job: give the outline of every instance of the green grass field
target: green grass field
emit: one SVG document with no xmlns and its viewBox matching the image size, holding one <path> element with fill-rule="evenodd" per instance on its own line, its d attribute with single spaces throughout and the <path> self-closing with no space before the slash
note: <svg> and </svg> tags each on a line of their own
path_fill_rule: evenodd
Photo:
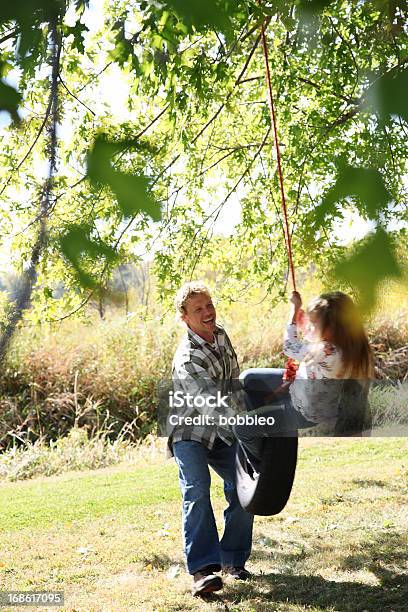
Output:
<svg viewBox="0 0 408 612">
<path fill-rule="evenodd" d="M 205 601 L 197 600 L 190 595 L 190 578 L 184 571 L 180 526 L 180 502 L 176 468 L 173 461 L 166 461 L 160 450 L 153 456 L 141 455 L 140 466 L 126 464 L 95 471 L 82 472 L 0 485 L 0 589 L 5 590 L 64 590 L 66 611 L 139 610 L 147 611 L 198 610 L 377 611 L 406 610 L 408 599 L 408 512 L 407 507 L 408 441 L 401 438 L 378 439 L 310 439 L 301 441 L 300 456 L 294 489 L 288 505 L 278 517 L 256 517 L 253 552 L 249 565 L 255 577 L 247 583 L 226 582 L 225 590 Z M 220 479 L 214 476 L 213 497 L 218 523 L 222 525 L 223 496 Z"/>
</svg>

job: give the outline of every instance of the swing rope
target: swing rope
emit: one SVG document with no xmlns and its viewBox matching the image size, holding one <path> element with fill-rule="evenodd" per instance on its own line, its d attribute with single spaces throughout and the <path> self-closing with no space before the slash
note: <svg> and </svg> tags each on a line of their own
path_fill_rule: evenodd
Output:
<svg viewBox="0 0 408 612">
<path fill-rule="evenodd" d="M 296 291 L 296 284 L 292 250 L 291 236 L 289 231 L 289 227 L 283 177 L 280 151 L 278 137 L 277 125 L 270 71 L 268 47 L 266 37 L 266 26 L 269 20 L 267 19 L 261 24 L 261 32 L 262 44 L 265 62 L 267 88 L 269 95 L 269 106 L 274 133 L 274 140 L 277 158 L 278 171 L 284 223 L 284 233 L 286 248 L 287 250 L 293 290 Z"/>
<path fill-rule="evenodd" d="M 293 291 L 296 291 L 296 283 L 293 259 L 291 237 L 289 229 L 286 200 L 284 186 L 281 158 L 278 137 L 277 125 L 273 93 L 272 88 L 269 59 L 268 47 L 266 37 L 266 27 L 269 21 L 267 18 L 262 22 L 261 29 L 261 35 L 263 51 L 265 62 L 265 73 L 268 93 L 269 95 L 269 107 L 274 134 L 274 140 L 277 158 L 279 180 L 284 223 L 283 223 L 285 242 L 287 251 Z M 290 382 L 295 379 L 298 366 L 297 362 L 293 358 L 288 358 L 285 365 L 285 369 L 282 380 Z"/>
</svg>

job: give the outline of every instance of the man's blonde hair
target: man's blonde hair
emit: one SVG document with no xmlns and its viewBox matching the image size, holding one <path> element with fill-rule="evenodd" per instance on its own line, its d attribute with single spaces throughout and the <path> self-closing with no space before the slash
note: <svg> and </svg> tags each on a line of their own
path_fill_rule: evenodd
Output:
<svg viewBox="0 0 408 612">
<path fill-rule="evenodd" d="M 207 294 L 210 298 L 210 292 L 207 286 L 201 281 L 191 281 L 184 284 L 178 291 L 175 297 L 174 303 L 177 313 L 182 314 L 185 312 L 185 307 L 187 300 L 191 297 L 195 295 L 202 294 Z"/>
</svg>

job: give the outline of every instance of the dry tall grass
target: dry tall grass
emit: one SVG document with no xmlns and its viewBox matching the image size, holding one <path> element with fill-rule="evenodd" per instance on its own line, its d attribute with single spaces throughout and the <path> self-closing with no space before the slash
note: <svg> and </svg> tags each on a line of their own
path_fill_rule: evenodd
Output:
<svg viewBox="0 0 408 612">
<path fill-rule="evenodd" d="M 162 319 L 156 307 L 148 318 L 136 311 L 131 317 L 113 310 L 105 320 L 99 319 L 97 314 L 91 315 L 86 321 L 68 320 L 56 326 L 26 327 L 17 336 L 0 379 L 0 448 L 9 445 L 18 438 L 34 440 L 44 435 L 54 439 L 69 432 L 73 426 L 87 427 L 91 435 L 99 429 L 102 422 L 107 423 L 113 436 L 119 432 L 125 423 L 132 422 L 131 437 L 141 438 L 154 429 L 156 388 L 159 380 L 169 377 L 172 357 L 183 327 L 175 321 L 173 314 L 168 314 Z M 219 319 L 225 326 L 238 353 L 241 367 L 283 365 L 282 334 L 288 310 L 284 303 L 274 307 L 266 300 L 258 303 L 217 304 Z M 378 309 L 367 323 L 372 343 L 376 351 L 378 373 L 381 378 L 405 379 L 408 371 L 408 307 L 405 286 L 388 283 L 384 288 Z M 305 283 L 303 290 L 305 301 L 319 293 L 320 287 L 316 281 Z"/>
</svg>

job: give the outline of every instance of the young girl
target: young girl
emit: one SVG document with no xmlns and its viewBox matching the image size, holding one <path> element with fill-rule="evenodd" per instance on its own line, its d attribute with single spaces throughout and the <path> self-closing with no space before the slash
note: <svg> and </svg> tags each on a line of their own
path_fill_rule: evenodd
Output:
<svg viewBox="0 0 408 612">
<path fill-rule="evenodd" d="M 325 432 L 334 435 L 359 432 L 364 428 L 368 409 L 367 401 L 369 380 L 373 375 L 372 356 L 367 337 L 357 309 L 351 298 L 342 292 L 338 291 L 321 295 L 309 304 L 305 317 L 307 322 L 303 340 L 299 335 L 302 300 L 299 292 L 293 292 L 290 301 L 292 305 L 290 319 L 285 331 L 284 354 L 300 362 L 293 382 L 287 384 L 283 380 L 284 370 L 267 368 L 249 369 L 241 374 L 240 378 L 255 414 L 275 417 L 275 425 L 236 426 L 233 431 L 251 456 L 259 460 L 262 446 L 260 438 L 277 435 L 295 435 L 298 428 L 309 428 L 323 423 Z"/>
<path fill-rule="evenodd" d="M 310 381 L 324 381 L 353 379 L 359 381 L 361 390 L 367 389 L 368 380 L 373 376 L 372 356 L 367 337 L 357 309 L 351 298 L 340 291 L 323 294 L 312 301 L 307 308 L 306 320 L 308 321 L 303 341 L 299 338 L 297 321 L 301 312 L 302 301 L 299 292 L 293 292 L 291 297 L 292 309 L 289 323 L 286 328 L 284 343 L 284 354 L 300 362 L 294 382 L 290 387 L 290 395 L 294 408 L 302 414 L 306 419 L 315 423 L 334 421 L 341 416 L 339 410 L 345 388 L 352 389 L 351 385 Z"/>
</svg>

